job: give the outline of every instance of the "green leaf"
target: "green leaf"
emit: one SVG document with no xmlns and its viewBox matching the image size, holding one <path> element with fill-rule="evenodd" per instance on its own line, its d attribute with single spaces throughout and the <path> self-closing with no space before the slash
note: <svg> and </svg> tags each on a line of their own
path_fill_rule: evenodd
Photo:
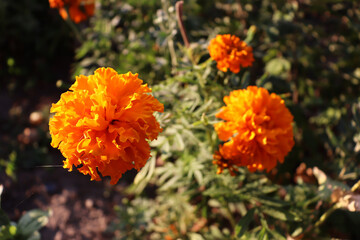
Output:
<svg viewBox="0 0 360 240">
<path fill-rule="evenodd" d="M 286 240 L 286 238 L 276 231 L 271 229 L 267 229 L 267 231 L 275 238 L 273 239 L 282 240 Z"/>
<path fill-rule="evenodd" d="M 300 221 L 301 219 L 293 213 L 287 210 L 283 211 L 279 209 L 271 208 L 262 208 L 263 212 L 272 217 L 283 221 Z"/>
<path fill-rule="evenodd" d="M 48 217 L 50 216 L 50 212 L 48 211 L 44 211 L 36 209 L 37 210 L 32 210 L 28 212 L 24 215 L 21 218 L 18 223 L 18 231 L 19 235 L 21 235 L 25 237 L 29 237 L 33 235 L 34 233 L 35 232 L 48 223 Z"/>
<path fill-rule="evenodd" d="M 196 233 L 189 233 L 189 239 L 192 240 L 204 240 L 204 239 L 200 234 Z"/>
<path fill-rule="evenodd" d="M 36 231 L 26 240 L 40 240 L 41 238 L 41 236 L 39 232 L 37 231 Z"/>
<path fill-rule="evenodd" d="M 256 31 L 256 26 L 252 25 L 248 30 L 247 35 L 244 41 L 248 44 L 252 41 L 255 35 Z"/>
<path fill-rule="evenodd" d="M 330 198 L 330 197 L 333 192 L 333 190 L 337 188 L 349 191 L 350 189 L 347 185 L 339 181 L 334 180 L 329 177 L 321 170 L 317 167 L 314 167 L 313 170 L 314 175 L 317 179 L 319 186 L 318 191 L 319 189 L 319 195 L 322 199 L 326 200 Z"/>
<path fill-rule="evenodd" d="M 295 237 L 299 235 L 304 231 L 302 227 L 299 227 L 296 229 L 295 230 L 291 235 L 293 237 Z"/>
<path fill-rule="evenodd" d="M 164 191 L 169 189 L 170 188 L 175 186 L 175 185 L 181 177 L 176 175 L 171 178 L 164 184 L 159 188 L 159 190 Z"/>
<path fill-rule="evenodd" d="M 279 207 L 283 207 L 291 205 L 290 204 L 290 203 L 283 201 L 279 199 L 275 199 L 265 196 L 259 196 L 251 198 L 254 199 L 256 201 L 261 203 L 267 206 Z"/>
<path fill-rule="evenodd" d="M 13 226 L 9 225 L 7 226 L 1 226 L 0 229 L 0 239 L 3 240 L 9 240 L 14 239 L 14 237 L 16 233 L 16 226 Z"/>
<path fill-rule="evenodd" d="M 238 191 L 236 191 L 226 188 L 228 189 L 222 189 L 215 187 L 211 187 L 211 188 L 204 191 L 203 194 L 206 196 L 214 197 L 225 196 L 235 196 L 239 198 L 244 197 L 242 196 L 237 195 Z"/>
<path fill-rule="evenodd" d="M 178 151 L 183 151 L 185 147 L 185 144 L 181 136 L 177 131 L 174 138 L 174 149 Z"/>
<path fill-rule="evenodd" d="M 258 240 L 264 240 L 268 239 L 267 231 L 265 227 L 263 227 L 261 231 L 260 231 L 258 236 Z"/>
<path fill-rule="evenodd" d="M 241 218 L 241 219 L 237 224 L 235 228 L 235 235 L 240 238 L 246 231 L 251 221 L 253 220 L 254 216 L 255 209 L 253 208 L 248 211 L 245 216 Z"/>
<path fill-rule="evenodd" d="M 15 236 L 17 232 L 17 226 L 16 225 L 13 225 L 9 226 L 8 230 L 9 228 L 9 232 L 11 236 Z"/>
<path fill-rule="evenodd" d="M 223 233 L 219 230 L 218 226 L 212 225 L 210 226 L 210 230 L 211 236 L 215 239 L 224 239 L 224 237 Z"/>
<path fill-rule="evenodd" d="M 276 58 L 271 60 L 267 63 L 265 68 L 266 72 L 272 75 L 278 76 L 289 71 L 291 67 L 291 65 L 289 61 L 283 58 Z"/>
</svg>

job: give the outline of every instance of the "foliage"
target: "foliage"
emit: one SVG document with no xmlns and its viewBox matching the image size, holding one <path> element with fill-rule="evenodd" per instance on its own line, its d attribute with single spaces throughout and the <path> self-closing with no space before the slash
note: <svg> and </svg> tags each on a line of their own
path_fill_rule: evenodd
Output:
<svg viewBox="0 0 360 240">
<path fill-rule="evenodd" d="M 319 0 L 315 1 L 225 0 L 214 1 L 202 0 L 185 0 L 183 11 L 183 21 L 190 43 L 189 47 L 184 46 L 176 19 L 175 0 L 150 1 L 140 0 L 117 1 L 113 0 L 99 0 L 94 15 L 88 22 L 68 27 L 59 23 L 60 17 L 53 19 L 55 28 L 45 30 L 46 35 L 40 39 L 19 37 L 38 28 L 39 22 L 33 13 L 44 8 L 44 4 L 36 2 L 20 11 L 12 1 L 1 1 L 0 29 L 11 29 L 0 41 L 0 60 L 6 70 L 0 69 L 0 77 L 8 80 L 4 86 L 16 93 L 26 92 L 32 86 L 57 79 L 49 72 L 47 63 L 60 54 L 70 35 L 70 29 L 75 30 L 74 36 L 79 36 L 79 42 L 73 46 L 75 53 L 72 73 L 89 75 L 98 67 L 113 67 L 118 73 L 138 72 L 140 77 L 153 88 L 153 94 L 165 107 L 164 113 L 155 115 L 164 130 L 152 144 L 152 156 L 125 191 L 118 193 L 123 197 L 122 204 L 114 208 L 118 218 L 108 228 L 119 239 L 281 239 L 360 238 L 355 227 L 360 224 L 359 212 L 350 212 L 358 193 L 360 169 L 360 91 L 360 46 L 358 30 L 360 26 L 360 4 L 355 1 L 341 1 Z M 233 90 L 245 88 L 250 85 L 262 87 L 281 96 L 294 116 L 294 134 L 295 146 L 284 162 L 271 171 L 251 173 L 246 168 L 239 168 L 234 177 L 226 170 L 221 174 L 216 174 L 216 166 L 212 164 L 214 154 L 220 143 L 212 125 L 220 121 L 214 116 L 224 104 L 222 99 Z M 209 43 L 218 34 L 234 34 L 252 47 L 255 60 L 250 68 L 241 68 L 240 73 L 220 72 L 210 58 L 207 50 Z M 0 166 L 9 176 L 17 176 L 13 169 L 22 165 L 16 159 L 27 151 L 30 157 L 47 155 L 48 151 L 45 146 L 49 140 L 43 125 L 35 127 L 41 133 L 39 139 L 31 145 L 17 142 L 15 138 L 0 139 L 5 147 L 0 150 Z M 6 135 L 15 136 L 24 131 L 18 125 L 25 125 L 23 114 L 13 114 L 0 128 Z M 22 224 L 12 226 L 2 211 L 2 235 L 20 233 Z M 25 20 L 21 28 L 11 28 L 20 20 L 9 13 L 16 11 L 24 12 Z M 15 46 L 7 48 L 4 39 L 12 39 L 11 43 L 29 51 L 23 57 Z M 65 80 L 58 86 L 63 87 L 71 82 Z M 28 6 L 28 1 L 21 0 L 22 6 Z M 40 81 L 34 80 L 40 71 Z M 35 55 L 35 61 L 28 60 Z M 33 158 L 29 164 L 36 164 Z"/>
<path fill-rule="evenodd" d="M 20 240 L 40 240 L 40 234 L 38 230 L 43 227 L 47 224 L 50 213 L 49 211 L 44 211 L 36 209 L 29 211 L 21 217 L 17 223 L 11 222 L 5 212 L 0 208 L 0 239 L 5 240 L 9 240 L 13 239 Z M 0 185 L 0 198 L 3 190 L 3 185 Z"/>
<path fill-rule="evenodd" d="M 332 214 L 330 198 L 335 188 L 346 189 L 359 177 L 357 167 L 359 163 L 358 153 L 354 149 L 357 142 L 358 128 L 354 118 L 358 112 L 358 94 L 355 74 L 358 61 L 353 53 L 343 54 L 347 46 L 357 52 L 356 41 L 351 40 L 358 21 L 354 15 L 348 16 L 345 24 L 343 18 L 343 9 L 358 7 L 356 3 L 319 3 L 313 7 L 305 3 L 291 2 L 286 3 L 265 1 L 240 3 L 219 1 L 215 6 L 219 15 L 198 27 L 197 31 L 207 32 L 196 40 L 192 36 L 191 26 L 187 30 L 193 40 L 190 49 L 179 45 L 176 49 L 177 64 L 168 77 L 153 88 L 158 99 L 165 104 L 165 113 L 159 117 L 165 132 L 152 145 L 154 149 L 152 158 L 135 179 L 128 191 L 130 195 L 135 194 L 135 198 L 124 199 L 124 205 L 117 208 L 119 221 L 110 228 L 120 230 L 119 239 L 136 239 L 140 238 L 161 239 L 265 239 L 308 238 L 329 237 L 333 233 L 325 227 L 319 228 L 325 221 L 323 215 Z M 212 126 L 217 120 L 214 115 L 222 105 L 222 98 L 233 89 L 243 88 L 250 84 L 261 86 L 282 95 L 295 117 L 295 133 L 296 146 L 278 170 L 267 173 L 251 173 L 241 168 L 234 178 L 227 173 L 218 176 L 212 162 L 212 156 L 219 143 Z M 210 61 L 206 50 L 209 38 L 218 33 L 236 33 L 254 48 L 255 65 L 236 74 L 223 73 L 216 70 L 215 63 Z M 320 178 L 334 177 L 329 184 L 322 185 Z M 315 19 L 327 12 L 328 7 L 334 9 L 319 21 Z M 300 173 L 300 162 L 308 166 L 305 173 Z M 205 12 L 211 10 L 205 4 L 201 10 Z M 185 7 L 185 18 L 192 17 Z M 319 173 L 315 165 L 329 174 Z M 332 22 L 332 29 L 328 29 L 328 22 Z M 311 45 L 321 47 L 312 49 Z M 164 6 L 170 3 L 163 1 Z"/>
</svg>

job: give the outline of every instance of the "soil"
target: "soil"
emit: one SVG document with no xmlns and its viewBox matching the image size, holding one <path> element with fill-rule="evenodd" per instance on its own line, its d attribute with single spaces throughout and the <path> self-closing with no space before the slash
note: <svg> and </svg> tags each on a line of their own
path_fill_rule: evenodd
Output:
<svg viewBox="0 0 360 240">
<path fill-rule="evenodd" d="M 50 209 L 52 213 L 46 226 L 40 230 L 41 239 L 47 239 L 62 240 L 66 239 L 77 240 L 94 239 L 105 240 L 113 238 L 113 234 L 107 230 L 108 226 L 116 217 L 113 210 L 115 205 L 121 205 L 121 192 L 124 188 L 125 184 L 120 181 L 117 185 L 111 186 L 108 179 L 98 182 L 90 181 L 90 177 L 81 174 L 75 171 L 69 172 L 61 166 L 49 168 L 37 168 L 30 171 L 17 172 L 17 181 L 13 181 L 2 173 L 0 176 L 0 183 L 4 185 L 4 190 L 2 196 L 2 208 L 8 215 L 12 221 L 16 221 L 28 210 L 36 208 L 46 210 Z"/>
</svg>

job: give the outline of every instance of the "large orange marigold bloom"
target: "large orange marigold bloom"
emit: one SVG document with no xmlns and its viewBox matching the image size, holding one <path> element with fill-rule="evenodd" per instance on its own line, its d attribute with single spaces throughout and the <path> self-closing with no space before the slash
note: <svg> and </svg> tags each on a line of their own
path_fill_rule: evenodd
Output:
<svg viewBox="0 0 360 240">
<path fill-rule="evenodd" d="M 162 130 L 159 124 L 153 115 L 154 111 L 163 112 L 164 108 L 162 104 L 150 94 L 152 90 L 138 78 L 138 74 L 119 74 L 111 68 L 98 68 L 93 75 L 76 77 L 75 83 L 70 87 L 70 91 L 63 93 L 59 101 L 51 107 L 50 111 L 56 113 L 49 123 L 50 133 L 52 137 L 51 145 L 55 148 L 59 148 L 65 158 L 64 167 L 72 171 L 74 164 L 82 174 L 89 174 L 92 180 L 100 180 L 99 172 L 103 176 L 111 176 L 111 185 L 116 183 L 124 172 L 133 168 L 139 170 L 143 167 L 150 156 L 150 148 L 148 140 L 154 140 Z"/>
<path fill-rule="evenodd" d="M 71 20 L 77 23 L 84 21 L 89 17 L 93 15 L 95 6 L 94 0 L 49 0 L 50 7 L 53 8 L 57 8 L 59 9 L 59 13 L 64 20 L 66 20 L 69 16 L 70 15 Z"/>
<path fill-rule="evenodd" d="M 254 86 L 250 86 L 246 89 L 231 91 L 229 96 L 224 97 L 225 105 L 216 116 L 226 121 L 214 124 L 216 131 L 220 139 L 226 142 L 219 147 L 219 152 L 214 155 L 215 159 L 214 164 L 218 164 L 219 174 L 225 168 L 236 166 L 247 166 L 250 171 L 261 170 L 265 170 L 269 171 L 277 165 L 277 161 L 282 163 L 285 157 L 290 151 L 294 145 L 292 124 L 293 120 L 293 116 L 285 105 L 283 100 L 277 95 L 273 93 L 270 94 L 266 89 Z"/>
<path fill-rule="evenodd" d="M 237 37 L 233 35 L 228 34 L 224 35 L 218 35 L 210 41 L 208 48 L 211 58 L 217 62 L 217 68 L 222 71 L 226 73 L 229 68 L 233 73 L 237 73 L 240 71 L 240 67 L 246 67 L 251 66 L 254 60 L 252 51 L 252 47 L 248 46 L 244 41 L 242 41 Z"/>
</svg>

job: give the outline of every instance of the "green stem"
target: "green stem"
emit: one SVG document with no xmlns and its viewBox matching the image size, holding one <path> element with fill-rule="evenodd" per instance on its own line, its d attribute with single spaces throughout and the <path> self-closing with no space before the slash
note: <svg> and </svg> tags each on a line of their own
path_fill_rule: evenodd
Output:
<svg viewBox="0 0 360 240">
<path fill-rule="evenodd" d="M 235 231 L 236 223 L 235 219 L 233 218 L 232 213 L 226 200 L 224 198 L 223 200 L 223 204 L 224 202 L 227 217 L 232 227 L 233 231 Z"/>
<path fill-rule="evenodd" d="M 215 150 L 214 142 L 212 138 L 212 135 L 213 129 L 209 129 L 208 125 L 206 128 L 207 139 L 208 137 L 209 141 L 211 149 L 210 148 L 211 152 L 212 152 L 216 151 Z"/>
<path fill-rule="evenodd" d="M 314 225 L 314 228 L 317 228 L 322 225 L 331 214 L 336 210 L 340 208 L 341 208 L 341 204 L 339 203 L 337 203 L 334 205 L 325 212 Z"/>
<path fill-rule="evenodd" d="M 175 71 L 177 66 L 177 60 L 176 53 L 174 45 L 174 41 L 173 41 L 172 37 L 169 36 L 168 39 L 168 44 L 170 55 L 172 66 L 172 70 Z"/>
<path fill-rule="evenodd" d="M 357 183 L 352 186 L 351 191 L 354 192 L 360 187 L 360 179 Z"/>
<path fill-rule="evenodd" d="M 78 29 L 74 23 L 70 18 L 70 15 L 68 9 L 66 9 L 66 10 L 68 17 L 66 21 L 68 25 L 69 25 L 76 37 L 79 42 L 82 43 L 84 42 L 84 39 L 80 33 Z"/>
</svg>

